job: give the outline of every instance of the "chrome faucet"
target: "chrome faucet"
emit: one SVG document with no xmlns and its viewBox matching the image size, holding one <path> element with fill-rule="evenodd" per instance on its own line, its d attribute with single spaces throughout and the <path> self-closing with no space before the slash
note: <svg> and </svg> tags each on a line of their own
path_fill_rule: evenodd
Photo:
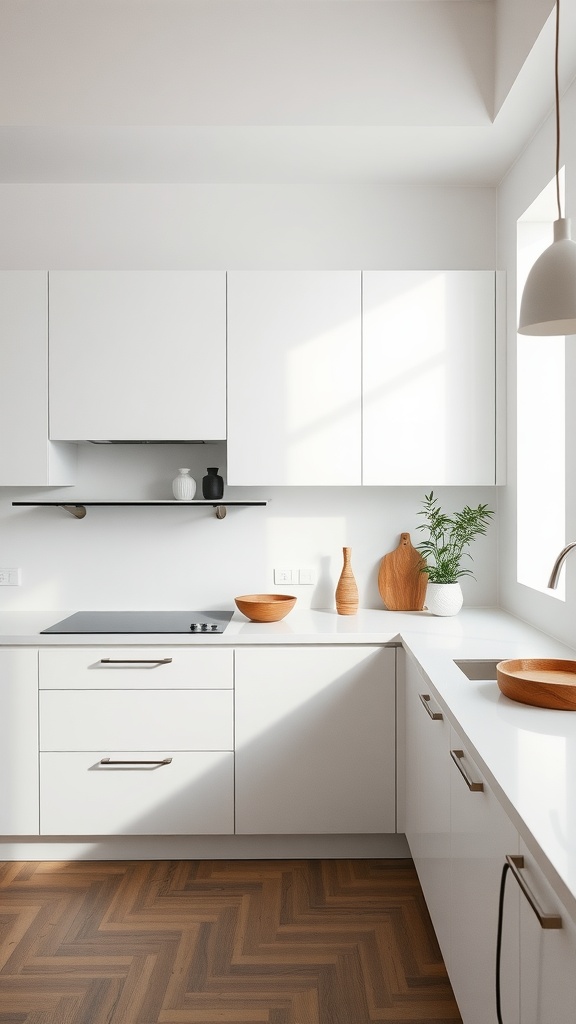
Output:
<svg viewBox="0 0 576 1024">
<path fill-rule="evenodd" d="M 576 542 L 571 542 L 562 549 L 555 561 L 547 586 L 551 589 L 557 589 L 560 572 L 568 554 L 572 549 L 576 547 Z"/>
</svg>

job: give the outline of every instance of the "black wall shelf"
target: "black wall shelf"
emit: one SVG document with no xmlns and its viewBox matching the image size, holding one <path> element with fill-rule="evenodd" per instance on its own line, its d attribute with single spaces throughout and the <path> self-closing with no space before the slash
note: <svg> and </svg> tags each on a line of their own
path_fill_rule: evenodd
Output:
<svg viewBox="0 0 576 1024">
<path fill-rule="evenodd" d="M 56 507 L 61 508 L 77 519 L 85 518 L 88 507 L 109 507 L 113 506 L 120 507 L 128 506 L 149 507 L 210 507 L 215 509 L 215 514 L 218 519 L 225 519 L 227 507 L 261 507 L 267 505 L 267 501 L 246 501 L 208 500 L 186 501 L 166 499 L 168 500 L 114 501 L 93 501 L 71 502 L 58 501 L 32 502 L 16 501 L 12 502 L 12 506 L 39 507 Z"/>
</svg>

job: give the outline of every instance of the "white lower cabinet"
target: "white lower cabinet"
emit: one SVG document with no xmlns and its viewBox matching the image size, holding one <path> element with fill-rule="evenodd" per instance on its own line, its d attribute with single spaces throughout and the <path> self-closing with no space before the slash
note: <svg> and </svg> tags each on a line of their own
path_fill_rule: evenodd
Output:
<svg viewBox="0 0 576 1024">
<path fill-rule="evenodd" d="M 404 686 L 406 741 L 405 782 L 405 832 L 445 963 L 449 969 L 450 957 L 450 762 L 446 755 L 450 740 L 450 726 L 439 706 L 430 695 L 429 688 L 411 660 L 406 658 Z"/>
<path fill-rule="evenodd" d="M 500 877 L 505 856 L 518 851 L 518 834 L 482 777 L 469 752 L 449 722 L 414 660 L 404 655 L 405 715 L 405 763 L 406 783 L 405 816 L 407 838 L 464 1024 L 497 1024 L 495 971 Z M 518 894 L 509 885 L 506 898 L 502 972 L 502 1002 L 506 1024 L 517 1024 L 519 996 L 517 978 L 518 948 Z"/>
<path fill-rule="evenodd" d="M 40 652 L 40 833 L 45 836 L 92 835 L 232 834 L 234 830 L 233 656 L 230 650 L 216 649 L 83 648 Z"/>
<path fill-rule="evenodd" d="M 41 649 L 39 653 L 39 690 L 137 690 L 226 689 L 233 688 L 233 651 L 225 648 L 148 647 L 136 648 L 117 647 L 99 648 L 74 647 L 66 649 Z"/>
<path fill-rule="evenodd" d="M 451 764 L 450 809 L 451 816 L 450 941 L 449 974 L 464 1024 L 497 1024 L 495 972 L 500 881 L 506 854 L 517 854 L 519 838 L 515 828 L 478 769 L 472 757 L 456 732 L 451 730 L 450 760 Z M 504 905 L 501 980 L 503 1021 L 513 1024 L 519 1019 L 518 998 L 518 890 L 508 883 Z"/>
<path fill-rule="evenodd" d="M 407 837 L 464 1024 L 496 1024 L 496 957 L 501 879 L 508 855 L 515 860 L 516 871 L 508 870 L 503 900 L 500 978 L 501 1016 L 503 1024 L 563 1024 L 573 1019 L 576 1002 L 576 925 L 526 847 L 507 814 L 475 763 L 473 754 L 446 720 L 444 710 L 432 697 L 428 683 L 411 657 L 403 654 L 405 709 L 405 823 Z M 549 914 L 561 917 L 562 928 L 549 927 Z"/>
<path fill-rule="evenodd" d="M 63 751 L 96 750 L 100 747 L 131 749 L 161 749 L 168 747 L 178 750 L 233 750 L 233 695 L 232 690 L 102 691 L 84 691 L 62 690 L 40 692 L 40 745 L 42 750 Z"/>
<path fill-rule="evenodd" d="M 526 896 L 522 895 L 520 902 L 520 937 L 521 947 L 520 976 L 521 1024 L 563 1024 L 574 1019 L 576 1004 L 576 923 L 564 908 L 525 844 L 521 840 L 520 853 L 524 859 L 521 873 L 536 906 L 536 912 Z M 542 915 L 559 915 L 561 919 L 561 928 L 546 927 L 546 918 L 540 919 Z M 507 885 L 514 886 L 515 882 L 509 877 Z M 508 1019 L 504 1017 L 503 1024 L 508 1024 Z"/>
<path fill-rule="evenodd" d="M 295 647 L 243 648 L 236 651 L 236 832 L 243 834 L 395 833 L 395 650 L 379 647 Z"/>
<path fill-rule="evenodd" d="M 37 698 L 38 676 L 38 654 L 37 650 L 13 649 L 1 649 L 0 657 L 0 835 L 23 835 L 30 836 L 39 834 L 38 773 L 38 709 Z"/>
</svg>

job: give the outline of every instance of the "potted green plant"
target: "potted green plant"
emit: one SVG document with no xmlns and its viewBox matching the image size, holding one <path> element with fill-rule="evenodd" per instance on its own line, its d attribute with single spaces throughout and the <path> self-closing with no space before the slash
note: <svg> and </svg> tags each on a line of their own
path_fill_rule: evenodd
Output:
<svg viewBox="0 0 576 1024">
<path fill-rule="evenodd" d="M 427 563 L 421 569 L 428 577 L 425 605 L 433 615 L 451 615 L 459 612 L 463 601 L 460 578 L 464 576 L 473 576 L 471 569 L 461 564 L 463 559 L 472 557 L 467 549 L 475 538 L 486 533 L 491 517 L 495 514 L 483 503 L 473 508 L 467 505 L 459 512 L 448 515 L 442 511 L 437 499 L 432 491 L 424 498 L 422 510 L 418 513 L 425 521 L 416 528 L 421 531 L 428 531 L 428 538 L 416 546 Z"/>
</svg>

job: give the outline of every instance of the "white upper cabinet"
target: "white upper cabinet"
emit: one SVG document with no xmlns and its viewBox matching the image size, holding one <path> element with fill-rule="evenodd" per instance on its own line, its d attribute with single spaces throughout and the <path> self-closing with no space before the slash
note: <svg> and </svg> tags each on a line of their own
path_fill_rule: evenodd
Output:
<svg viewBox="0 0 576 1024">
<path fill-rule="evenodd" d="M 496 483 L 495 293 L 496 275 L 493 271 L 404 271 L 363 273 L 363 483 L 370 485 L 488 485 Z"/>
<path fill-rule="evenodd" d="M 49 273 L 50 323 L 50 437 L 54 439 L 91 440 L 213 440 L 225 438 L 226 280 L 225 272 L 91 272 L 51 272 Z"/>
<path fill-rule="evenodd" d="M 228 483 L 248 485 L 348 485 L 361 484 L 361 272 L 340 272 L 231 272 L 228 276 Z"/>
<path fill-rule="evenodd" d="M 233 484 L 278 485 L 494 485 L 496 481 L 496 275 L 494 271 L 378 272 L 233 272 L 228 275 L 228 483 Z"/>
<path fill-rule="evenodd" d="M 48 438 L 48 302 L 46 272 L 25 272 L 0 272 L 0 378 L 2 382 L 2 400 L 0 404 L 0 486 L 31 486 L 64 485 L 73 483 L 75 456 L 74 446 L 51 444 Z"/>
</svg>

